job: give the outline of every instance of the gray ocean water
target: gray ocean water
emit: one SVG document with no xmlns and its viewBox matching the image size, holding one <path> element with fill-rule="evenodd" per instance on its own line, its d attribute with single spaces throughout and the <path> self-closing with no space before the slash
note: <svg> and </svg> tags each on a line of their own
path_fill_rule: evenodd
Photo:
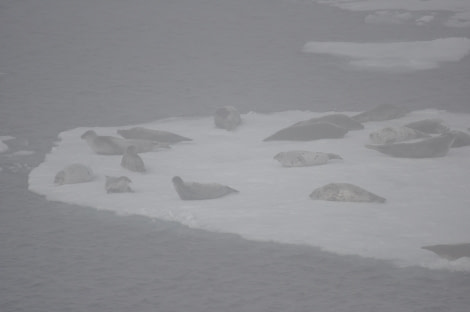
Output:
<svg viewBox="0 0 470 312">
<path fill-rule="evenodd" d="M 24 311 L 110 311 L 117 312 L 140 311 L 188 312 L 209 311 L 362 311 L 469 311 L 470 277 L 468 273 L 430 270 L 416 267 L 398 268 L 384 261 L 332 254 L 310 247 L 246 241 L 236 236 L 190 229 L 175 223 L 132 216 L 123 217 L 90 208 L 51 202 L 27 190 L 28 170 L 41 163 L 61 131 L 81 126 L 115 126 L 135 124 L 172 116 L 209 115 L 220 105 L 234 105 L 243 113 L 250 111 L 267 112 L 291 109 L 360 111 L 385 103 L 405 105 L 411 108 L 435 108 L 470 113 L 470 58 L 448 64 L 436 70 L 397 74 L 353 71 L 337 59 L 301 54 L 301 47 L 308 41 L 386 41 L 428 40 L 447 37 L 464 37 L 468 30 L 444 28 L 437 23 L 426 27 L 407 25 L 368 25 L 363 22 L 364 15 L 297 0 L 257 0 L 97 1 L 0 1 L 0 135 L 14 136 L 8 153 L 0 154 L 0 271 L 0 311 Z M 12 156 L 9 152 L 31 149 L 35 154 Z"/>
</svg>

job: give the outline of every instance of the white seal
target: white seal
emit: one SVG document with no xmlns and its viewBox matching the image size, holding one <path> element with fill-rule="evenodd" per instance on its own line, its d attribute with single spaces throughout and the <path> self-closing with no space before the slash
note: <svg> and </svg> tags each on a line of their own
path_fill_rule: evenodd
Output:
<svg viewBox="0 0 470 312">
<path fill-rule="evenodd" d="M 94 179 L 94 175 L 92 169 L 82 164 L 75 163 L 65 167 L 65 168 L 59 171 L 55 176 L 54 183 L 58 185 L 69 184 L 82 183 L 91 181 Z"/>
</svg>

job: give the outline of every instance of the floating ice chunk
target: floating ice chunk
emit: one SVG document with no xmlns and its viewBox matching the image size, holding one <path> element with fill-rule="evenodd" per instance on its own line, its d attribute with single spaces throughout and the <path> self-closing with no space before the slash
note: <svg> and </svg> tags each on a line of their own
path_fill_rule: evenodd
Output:
<svg viewBox="0 0 470 312">
<path fill-rule="evenodd" d="M 321 42 L 313 41 L 305 44 L 302 51 L 306 53 L 325 54 L 350 58 L 350 64 L 358 68 L 367 69 L 375 69 L 388 71 L 405 70 L 420 70 L 436 68 L 443 62 L 456 62 L 460 60 L 470 53 L 470 39 L 466 38 L 443 38 L 429 41 L 401 42 L 375 43 L 332 42 Z"/>
</svg>

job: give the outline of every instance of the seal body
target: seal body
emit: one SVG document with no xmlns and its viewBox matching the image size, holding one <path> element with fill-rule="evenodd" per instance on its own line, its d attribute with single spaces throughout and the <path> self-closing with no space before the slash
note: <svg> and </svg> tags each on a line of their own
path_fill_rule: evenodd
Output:
<svg viewBox="0 0 470 312">
<path fill-rule="evenodd" d="M 438 119 L 425 119 L 406 124 L 405 126 L 425 133 L 436 134 L 441 134 L 449 132 L 449 128 L 443 124 L 442 120 Z"/>
<path fill-rule="evenodd" d="M 309 141 L 322 139 L 341 138 L 348 132 L 348 130 L 333 124 L 326 122 L 317 122 L 313 123 L 306 123 L 297 125 L 293 125 L 289 127 L 280 130 L 268 137 L 263 140 L 265 141 L 281 140 L 296 141 Z"/>
<path fill-rule="evenodd" d="M 382 129 L 375 131 L 369 134 L 370 141 L 375 144 L 387 144 L 406 141 L 411 140 L 423 138 L 430 137 L 430 135 L 426 133 L 410 128 L 406 127 L 398 127 L 394 128 L 390 127 L 387 127 Z"/>
<path fill-rule="evenodd" d="M 228 130 L 233 130 L 238 127 L 241 123 L 242 121 L 240 115 L 240 114 L 236 108 L 232 106 L 224 106 L 226 107 L 221 107 L 216 110 L 214 114 L 214 122 L 216 127 Z"/>
<path fill-rule="evenodd" d="M 388 104 L 384 104 L 376 107 L 372 109 L 361 113 L 351 117 L 354 121 L 355 120 L 359 122 L 382 121 L 395 119 L 400 118 L 404 116 L 410 112 L 410 110 L 406 108 L 402 107 L 398 107 L 393 105 Z"/>
<path fill-rule="evenodd" d="M 125 151 L 121 160 L 121 165 L 122 167 L 135 172 L 144 172 L 146 171 L 144 163 L 141 157 L 137 154 L 137 150 L 135 146 L 131 145 Z"/>
<path fill-rule="evenodd" d="M 448 260 L 456 260 L 463 257 L 470 257 L 470 243 L 463 243 L 461 244 L 447 244 L 435 245 L 423 246 L 422 249 L 428 250 L 433 252 L 439 256 L 444 258 Z"/>
<path fill-rule="evenodd" d="M 80 137 L 85 140 L 89 146 L 96 154 L 109 155 L 122 155 L 126 150 L 131 145 L 135 146 L 138 153 L 150 152 L 154 150 L 159 147 L 168 148 L 168 145 L 162 144 L 148 140 L 132 139 L 125 139 L 117 137 L 109 136 L 98 136 L 94 130 L 88 130 Z"/>
<path fill-rule="evenodd" d="M 373 149 L 385 154 L 396 157 L 407 158 L 425 158 L 444 157 L 447 153 L 455 140 L 455 136 L 451 133 L 447 133 L 436 137 L 427 138 L 416 142 L 411 142 L 376 145 L 366 145 L 367 148 Z"/>
<path fill-rule="evenodd" d="M 58 185 L 69 184 L 82 183 L 92 181 L 94 178 L 93 171 L 88 167 L 82 164 L 76 163 L 70 165 L 59 171 L 56 175 L 54 179 L 54 183 Z"/>
<path fill-rule="evenodd" d="M 321 165 L 326 164 L 329 160 L 334 159 L 342 159 L 339 155 L 331 153 L 316 152 L 306 151 L 293 151 L 281 152 L 275 155 L 274 159 L 280 162 L 283 167 L 299 167 Z"/>
<path fill-rule="evenodd" d="M 346 115 L 342 114 L 329 114 L 331 115 L 327 115 L 320 117 L 314 118 L 308 119 L 310 120 L 301 121 L 293 125 L 297 125 L 306 124 L 320 122 L 327 122 L 335 125 L 341 127 L 350 131 L 355 130 L 360 130 L 364 129 L 364 126 L 359 122 Z"/>
<path fill-rule="evenodd" d="M 235 193 L 239 193 L 239 191 L 228 186 L 217 183 L 209 183 L 187 182 L 183 181 L 181 177 L 177 176 L 172 178 L 172 182 L 177 193 L 182 200 L 202 200 L 219 198 L 227 195 Z"/>
<path fill-rule="evenodd" d="M 117 132 L 119 134 L 123 137 L 127 139 L 134 139 L 147 140 L 166 143 L 170 144 L 185 141 L 192 141 L 192 139 L 170 132 L 166 131 L 145 128 L 143 127 L 134 127 L 129 129 L 118 129 Z"/>
<path fill-rule="evenodd" d="M 94 130 L 89 130 L 82 134 L 81 138 L 85 140 L 89 146 L 96 154 L 107 155 L 119 155 L 123 154 L 124 150 L 122 146 L 123 144 L 122 139 L 116 138 L 109 136 L 98 136 Z"/>
<path fill-rule="evenodd" d="M 453 131 L 449 131 L 455 136 L 455 140 L 451 147 L 454 148 L 458 147 L 469 146 L 470 144 L 470 134 L 465 132 L 456 130 L 451 130 Z"/>
<path fill-rule="evenodd" d="M 106 176 L 105 187 L 107 193 L 115 193 L 132 192 L 132 190 L 129 185 L 132 181 L 127 177 L 126 176 L 114 177 L 110 176 Z"/>
<path fill-rule="evenodd" d="M 352 184 L 346 183 L 331 183 L 316 189 L 309 195 L 311 199 L 320 200 L 332 201 L 355 202 L 374 202 L 383 203 L 386 201 L 385 198 L 381 197 L 366 190 L 358 186 Z"/>
</svg>

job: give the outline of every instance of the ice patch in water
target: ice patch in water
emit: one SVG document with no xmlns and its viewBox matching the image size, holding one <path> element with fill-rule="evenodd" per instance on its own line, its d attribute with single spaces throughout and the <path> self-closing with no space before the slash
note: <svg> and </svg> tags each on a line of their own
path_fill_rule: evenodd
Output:
<svg viewBox="0 0 470 312">
<path fill-rule="evenodd" d="M 238 234 L 247 239 L 316 246 L 340 254 L 351 254 L 388 260 L 400 265 L 419 265 L 434 269 L 470 270 L 470 259 L 465 258 L 454 261 L 443 260 L 430 251 L 420 249 L 424 245 L 466 243 L 469 239 L 470 202 L 468 173 L 470 169 L 470 147 L 452 148 L 446 157 L 431 159 L 403 159 L 390 157 L 364 147 L 369 141 L 369 133 L 387 126 L 400 126 L 412 121 L 430 118 L 440 118 L 452 129 L 466 131 L 470 122 L 470 115 L 433 110 L 414 111 L 403 118 L 389 121 L 364 123 L 366 129 L 348 132 L 344 138 L 306 142 L 261 141 L 266 137 L 280 129 L 299 121 L 324 115 L 307 111 L 290 111 L 268 114 L 249 113 L 242 116 L 244 123 L 233 132 L 215 128 L 212 117 L 176 118 L 155 121 L 141 126 L 174 132 L 192 138 L 191 142 L 178 143 L 168 150 L 140 154 L 150 172 L 144 174 L 127 171 L 120 166 L 120 156 L 94 155 L 80 135 L 90 128 L 78 128 L 60 133 L 60 140 L 46 156 L 45 161 L 29 173 L 29 189 L 52 200 L 93 207 L 126 215 L 133 214 L 175 221 L 191 227 Z M 312 190 L 331 182 L 353 183 L 387 199 L 387 203 L 351 203 L 313 200 L 308 197 Z M 216 182 L 238 189 L 241 193 L 213 200 L 193 201 L 181 201 L 170 181 L 176 174 L 189 181 Z M 290 150 L 309 150 L 339 154 L 344 159 L 314 167 L 284 168 L 272 157 L 280 152 Z M 91 167 L 97 178 L 89 183 L 57 186 L 53 184 L 55 173 L 72 163 L 82 163 Z M 131 179 L 134 193 L 107 194 L 104 187 L 106 175 L 115 176 L 125 175 Z M 96 133 L 115 136 L 117 128 L 96 128 Z"/>
<path fill-rule="evenodd" d="M 313 41 L 305 44 L 302 51 L 306 53 L 321 54 L 327 54 L 351 59 L 349 63 L 359 69 L 375 69 L 392 72 L 403 71 L 412 71 L 430 69 L 439 67 L 442 63 L 449 62 L 458 62 L 470 53 L 470 39 L 466 38 L 447 38 L 428 41 L 404 42 L 368 43 L 336 42 L 319 42 Z"/>
</svg>

